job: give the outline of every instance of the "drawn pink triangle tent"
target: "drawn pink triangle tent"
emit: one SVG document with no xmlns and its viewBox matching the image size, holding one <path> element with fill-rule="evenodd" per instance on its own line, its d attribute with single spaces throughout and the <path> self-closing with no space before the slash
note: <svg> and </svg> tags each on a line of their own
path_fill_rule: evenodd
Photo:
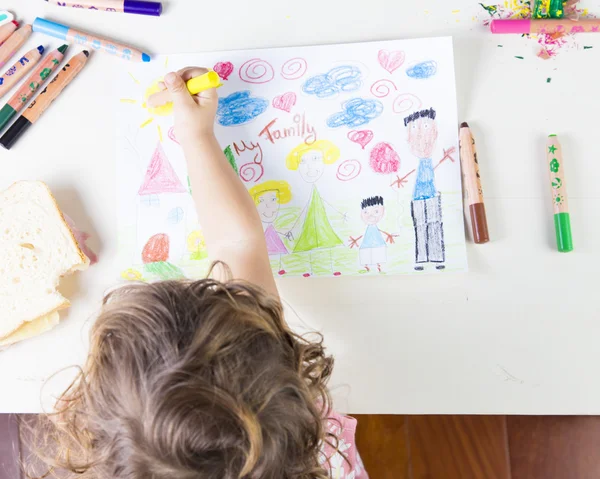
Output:
<svg viewBox="0 0 600 479">
<path fill-rule="evenodd" d="M 160 142 L 159 142 L 153 154 L 144 179 L 137 195 L 145 195 L 169 193 L 186 193 L 187 189 L 182 184 L 169 161 Z"/>
</svg>

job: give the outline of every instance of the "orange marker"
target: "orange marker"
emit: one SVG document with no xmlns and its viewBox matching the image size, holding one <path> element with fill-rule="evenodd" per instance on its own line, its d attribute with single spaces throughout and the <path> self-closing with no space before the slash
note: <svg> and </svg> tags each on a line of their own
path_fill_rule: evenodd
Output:
<svg viewBox="0 0 600 479">
<path fill-rule="evenodd" d="M 8 69 L 0 79 L 0 98 L 4 95 L 18 82 L 30 71 L 31 71 L 40 60 L 44 51 L 44 47 L 40 45 L 40 46 L 31 50 L 21 57 L 12 67 Z"/>
<path fill-rule="evenodd" d="M 7 24 L 0 26 L 0 45 L 2 45 L 15 31 L 18 27 L 18 23 L 16 21 L 12 21 Z"/>
<path fill-rule="evenodd" d="M 89 51 L 84 51 L 79 54 L 74 56 L 70 60 L 45 89 L 28 108 L 13 124 L 0 139 L 0 145 L 9 150 L 32 124 L 36 123 L 45 111 L 49 108 L 52 103 L 72 81 L 86 65 L 89 55 Z"/>
<path fill-rule="evenodd" d="M 0 69 L 3 69 L 8 61 L 13 57 L 24 44 L 32 33 L 32 25 L 26 25 L 13 33 L 0 48 Z"/>
</svg>

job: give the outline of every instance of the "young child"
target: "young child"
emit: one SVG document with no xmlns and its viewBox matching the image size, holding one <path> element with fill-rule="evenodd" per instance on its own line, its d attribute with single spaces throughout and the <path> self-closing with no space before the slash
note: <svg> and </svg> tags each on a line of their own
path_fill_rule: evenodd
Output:
<svg viewBox="0 0 600 479">
<path fill-rule="evenodd" d="M 109 294 L 92 329 L 89 359 L 76 380 L 58 400 L 56 415 L 41 416 L 34 447 L 50 470 L 46 477 L 97 479 L 324 479 L 328 477 L 368 479 L 354 445 L 355 420 L 332 413 L 326 385 L 334 364 L 320 342 L 296 336 L 287 326 L 270 266 L 265 237 L 255 204 L 224 156 L 212 130 L 219 98 L 213 89 L 192 98 L 184 82 L 207 71 L 203 69 L 189 68 L 165 76 L 166 90 L 148 101 L 151 106 L 173 100 L 175 112 L 175 130 L 186 156 L 192 188 L 209 253 L 217 263 L 212 272 L 213 279 L 128 285 Z M 227 197 L 229 201 L 213 201 L 217 197 Z"/>
<path fill-rule="evenodd" d="M 364 272 L 371 272 L 370 266 L 376 265 L 378 273 L 383 273 L 382 269 L 382 265 L 387 262 L 387 246 L 386 242 L 393 244 L 396 236 L 381 230 L 378 225 L 384 216 L 385 210 L 383 197 L 379 196 L 375 196 L 364 199 L 361 203 L 361 217 L 363 221 L 367 226 L 365 234 L 357 238 L 351 238 L 350 248 L 358 247 L 360 264 L 364 266 Z M 360 246 L 357 243 L 362 239 Z"/>
</svg>

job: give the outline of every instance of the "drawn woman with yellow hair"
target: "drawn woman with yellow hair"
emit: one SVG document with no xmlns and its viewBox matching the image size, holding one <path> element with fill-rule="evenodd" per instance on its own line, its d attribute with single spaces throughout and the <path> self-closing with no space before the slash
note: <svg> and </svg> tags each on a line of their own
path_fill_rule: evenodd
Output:
<svg viewBox="0 0 600 479">
<path fill-rule="evenodd" d="M 289 153 L 286 159 L 286 165 L 288 169 L 298 171 L 304 181 L 313 185 L 310 201 L 299 217 L 298 221 L 302 220 L 302 214 L 306 211 L 301 233 L 295 245 L 293 253 L 308 252 L 319 249 L 330 249 L 343 243 L 334 230 L 329 221 L 325 207 L 326 202 L 322 198 L 317 189 L 316 184 L 323 175 L 326 165 L 335 163 L 340 158 L 340 149 L 331 142 L 326 140 L 320 140 L 309 145 L 302 143 Z M 310 276 L 310 272 L 303 275 Z"/>
<path fill-rule="evenodd" d="M 281 266 L 281 255 L 290 253 L 280 237 L 280 235 L 287 236 L 278 232 L 275 228 L 274 223 L 279 214 L 280 205 L 288 203 L 292 199 L 291 186 L 285 181 L 269 180 L 253 187 L 249 191 L 256 204 L 261 220 L 266 227 L 264 232 L 269 256 L 279 256 L 279 267 L 278 274 L 283 276 L 286 272 Z"/>
</svg>

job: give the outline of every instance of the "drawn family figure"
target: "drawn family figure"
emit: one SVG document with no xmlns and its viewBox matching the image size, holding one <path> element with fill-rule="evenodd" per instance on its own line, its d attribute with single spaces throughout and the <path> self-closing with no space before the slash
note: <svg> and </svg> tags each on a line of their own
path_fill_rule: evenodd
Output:
<svg viewBox="0 0 600 479">
<path fill-rule="evenodd" d="M 326 140 L 319 140 L 311 144 L 301 143 L 289 153 L 286 159 L 286 165 L 289 170 L 298 171 L 303 181 L 312 185 L 311 196 L 308 203 L 301 213 L 296 224 L 304 218 L 301 232 L 293 249 L 293 253 L 307 253 L 310 264 L 310 271 L 303 274 L 304 278 L 312 275 L 313 259 L 311 252 L 317 250 L 329 250 L 329 268 L 334 275 L 339 276 L 339 272 L 335 271 L 331 249 L 343 243 L 331 225 L 327 212 L 326 206 L 345 219 L 346 217 L 323 199 L 317 188 L 317 184 L 324 173 L 326 166 L 335 163 L 340 157 L 340 149 L 331 142 Z"/>
<path fill-rule="evenodd" d="M 381 265 L 387 262 L 387 242 L 394 245 L 394 238 L 398 236 L 381 230 L 377 225 L 383 218 L 385 213 L 385 209 L 383 197 L 379 196 L 375 196 L 364 199 L 361 204 L 361 217 L 367 228 L 364 234 L 357 238 L 350 237 L 350 248 L 359 247 L 359 259 L 360 263 L 364 268 L 363 272 L 371 272 L 371 266 L 376 266 L 379 273 L 383 273 Z M 358 244 L 362 238 L 362 243 Z"/>
<path fill-rule="evenodd" d="M 291 237 L 291 233 L 282 233 L 277 231 L 274 224 L 279 215 L 281 205 L 289 203 L 292 198 L 291 187 L 287 181 L 268 180 L 251 188 L 249 191 L 255 202 L 260 217 L 263 224 L 266 243 L 269 256 L 278 258 L 279 262 L 278 274 L 283 276 L 287 272 L 282 268 L 281 257 L 289 252 L 281 237 Z"/>
<path fill-rule="evenodd" d="M 411 205 L 411 209 L 415 233 L 415 270 L 423 272 L 425 263 L 435 263 L 438 270 L 445 269 L 445 250 L 441 195 L 436 189 L 435 182 L 435 173 L 432 159 L 432 155 L 438 138 L 438 129 L 436 121 L 436 110 L 431 109 L 415 112 L 404 119 L 404 124 L 408 131 L 408 141 L 411 151 L 419 160 Z"/>
</svg>

